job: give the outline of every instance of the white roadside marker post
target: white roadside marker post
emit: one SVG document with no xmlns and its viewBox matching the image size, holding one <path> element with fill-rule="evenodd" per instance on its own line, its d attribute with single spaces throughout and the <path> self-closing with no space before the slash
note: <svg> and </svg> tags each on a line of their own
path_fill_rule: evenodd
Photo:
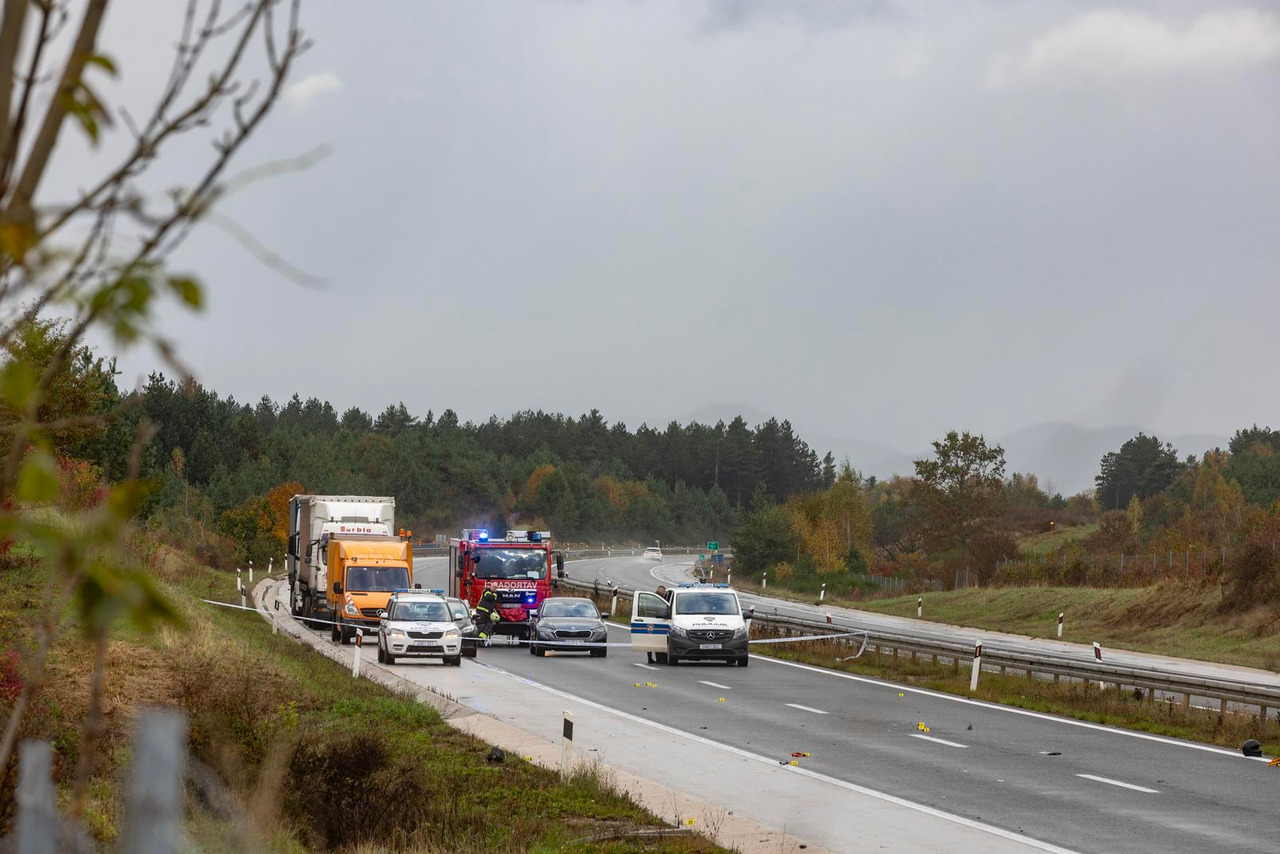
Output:
<svg viewBox="0 0 1280 854">
<path fill-rule="evenodd" d="M 820 592 L 819 603 L 823 602 L 825 595 L 825 589 L 826 585 L 824 582 L 821 586 Z"/>
<path fill-rule="evenodd" d="M 917 618 L 922 618 L 922 607 L 923 601 L 922 597 L 918 597 L 917 604 Z"/>
<path fill-rule="evenodd" d="M 762 589 L 767 589 L 767 572 L 762 574 Z"/>
<path fill-rule="evenodd" d="M 274 557 L 270 557 L 269 559 L 268 576 L 270 576 L 273 572 Z"/>
<path fill-rule="evenodd" d="M 563 729 L 562 750 L 560 768 L 562 779 L 567 779 L 571 772 L 572 758 L 574 718 L 572 713 L 566 710 L 563 713 Z"/>
<path fill-rule="evenodd" d="M 1057 629 L 1057 636 L 1060 640 L 1062 638 L 1063 634 L 1064 612 L 1060 612 L 1058 616 Z"/>
<path fill-rule="evenodd" d="M 611 598 L 610 613 L 610 617 L 616 616 L 617 612 L 618 591 L 616 587 L 614 587 Z"/>
<path fill-rule="evenodd" d="M 975 644 L 970 686 L 970 693 L 976 691 L 978 683 L 981 666 L 981 658 L 982 650 L 981 643 Z"/>
<path fill-rule="evenodd" d="M 1096 661 L 1101 662 L 1102 660 L 1102 650 L 1099 642 L 1094 641 L 1092 644 Z M 1098 682 L 1100 690 L 1105 690 L 1105 684 L 1101 679 Z"/>
<path fill-rule="evenodd" d="M 280 609 L 280 603 L 277 597 L 274 604 L 274 608 L 271 613 L 272 633 L 274 635 L 278 634 L 278 624 L 277 613 Z"/>
<path fill-rule="evenodd" d="M 360 668 L 362 643 L 364 632 L 363 628 L 357 628 L 356 631 L 355 643 L 353 649 L 353 658 L 352 677 L 358 677 Z"/>
<path fill-rule="evenodd" d="M 731 587 L 731 583 L 732 573 L 730 569 L 727 573 L 727 584 Z"/>
<path fill-rule="evenodd" d="M 236 591 L 239 592 L 242 587 L 242 571 L 238 566 L 236 570 L 237 575 L 236 580 Z"/>
<path fill-rule="evenodd" d="M 249 571 L 249 583 L 251 586 L 254 582 L 254 570 L 253 561 L 249 559 L 248 563 Z"/>
</svg>

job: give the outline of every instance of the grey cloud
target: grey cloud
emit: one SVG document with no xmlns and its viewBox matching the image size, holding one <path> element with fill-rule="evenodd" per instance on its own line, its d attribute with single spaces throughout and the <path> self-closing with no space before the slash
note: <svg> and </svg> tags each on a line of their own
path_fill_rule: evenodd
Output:
<svg viewBox="0 0 1280 854">
<path fill-rule="evenodd" d="M 905 13 L 899 4 L 888 0 L 707 0 L 704 14 L 697 29 L 704 35 L 739 31 L 762 22 L 779 22 L 796 24 L 808 29 L 817 30 L 846 27 L 861 20 L 901 17 Z"/>
</svg>

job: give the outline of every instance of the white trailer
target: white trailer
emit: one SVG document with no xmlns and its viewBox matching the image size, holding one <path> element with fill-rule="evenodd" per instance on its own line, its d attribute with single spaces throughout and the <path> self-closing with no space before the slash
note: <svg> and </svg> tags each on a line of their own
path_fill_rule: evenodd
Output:
<svg viewBox="0 0 1280 854">
<path fill-rule="evenodd" d="M 331 539 L 356 539 L 366 537 L 390 537 L 396 534 L 394 526 L 395 499 L 391 497 L 296 495 L 290 499 L 287 565 L 291 594 L 291 611 L 297 617 L 326 619 L 327 542 Z"/>
</svg>

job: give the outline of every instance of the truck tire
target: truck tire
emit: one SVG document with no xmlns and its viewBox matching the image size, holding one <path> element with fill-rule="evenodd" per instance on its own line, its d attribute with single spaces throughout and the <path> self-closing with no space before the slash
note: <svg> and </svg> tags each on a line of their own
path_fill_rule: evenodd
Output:
<svg viewBox="0 0 1280 854">
<path fill-rule="evenodd" d="M 668 654 L 664 652 L 655 652 L 654 654 L 655 662 L 659 664 L 666 664 L 668 660 Z"/>
<path fill-rule="evenodd" d="M 533 654 L 540 657 L 545 657 L 546 653 L 546 650 L 540 647 L 535 646 L 531 645 L 531 649 L 533 650 Z"/>
<path fill-rule="evenodd" d="M 530 643 L 529 648 L 530 654 L 536 656 L 538 653 L 537 649 L 536 644 Z"/>
<path fill-rule="evenodd" d="M 331 641 L 338 644 L 342 639 L 342 635 L 340 631 L 340 627 L 336 619 L 331 624 Z"/>
<path fill-rule="evenodd" d="M 297 586 L 296 581 L 291 581 L 289 586 L 290 606 L 290 612 L 295 618 L 301 616 L 302 609 L 299 604 Z"/>
</svg>

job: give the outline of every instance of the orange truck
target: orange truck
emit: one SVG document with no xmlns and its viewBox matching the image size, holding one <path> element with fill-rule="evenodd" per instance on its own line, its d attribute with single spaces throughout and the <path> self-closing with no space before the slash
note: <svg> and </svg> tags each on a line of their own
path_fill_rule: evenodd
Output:
<svg viewBox="0 0 1280 854">
<path fill-rule="evenodd" d="M 394 497 L 297 495 L 290 499 L 290 531 L 287 560 L 292 613 L 314 628 L 330 627 L 332 639 L 346 644 L 354 637 L 357 628 L 374 631 L 392 592 L 413 588 L 413 559 L 409 533 L 394 531 Z"/>
</svg>

